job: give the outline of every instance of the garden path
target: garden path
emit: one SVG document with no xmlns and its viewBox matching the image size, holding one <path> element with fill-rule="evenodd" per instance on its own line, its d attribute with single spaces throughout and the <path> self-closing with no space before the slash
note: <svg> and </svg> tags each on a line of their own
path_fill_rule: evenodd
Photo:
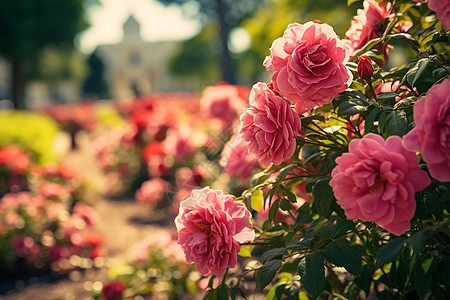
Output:
<svg viewBox="0 0 450 300">
<path fill-rule="evenodd" d="M 92 296 L 92 289 L 99 285 L 99 282 L 107 282 L 107 266 L 112 266 L 118 263 L 131 260 L 132 254 L 132 246 L 151 234 L 163 229 L 171 229 L 172 223 L 165 219 L 163 224 L 152 221 L 151 213 L 133 200 L 132 196 L 119 198 L 98 196 L 93 202 L 93 206 L 99 215 L 99 221 L 96 227 L 97 231 L 107 237 L 104 246 L 107 253 L 104 260 L 99 262 L 101 267 L 89 269 L 83 272 L 73 272 L 68 276 L 55 276 L 49 273 L 38 273 L 0 281 L 0 300 L 77 300 Z M 102 195 L 107 183 L 96 162 L 88 136 L 80 135 L 78 140 L 79 148 L 66 154 L 64 161 L 81 172 L 89 183 Z"/>
</svg>

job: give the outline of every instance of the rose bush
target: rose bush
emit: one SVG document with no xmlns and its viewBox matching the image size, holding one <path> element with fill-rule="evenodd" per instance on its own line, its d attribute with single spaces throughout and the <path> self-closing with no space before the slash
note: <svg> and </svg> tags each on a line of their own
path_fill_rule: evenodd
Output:
<svg viewBox="0 0 450 300">
<path fill-rule="evenodd" d="M 448 246 L 450 239 L 448 208 L 450 204 L 449 165 L 449 83 L 450 51 L 446 1 L 439 2 L 439 9 L 433 9 L 439 1 L 385 1 L 365 0 L 348 2 L 362 4 L 346 33 L 346 39 L 341 40 L 329 25 L 315 22 L 289 24 L 282 37 L 274 41 L 263 64 L 268 71 L 273 71 L 271 83 L 257 83 L 251 91 L 249 107 L 241 115 L 240 135 L 248 145 L 249 152 L 257 157 L 264 169 L 254 175 L 244 191 L 236 193 L 236 198 L 208 188 L 196 191 L 182 203 L 175 222 L 178 229 L 178 241 L 182 246 L 188 262 L 193 262 L 200 273 L 211 277 L 204 298 L 209 299 L 235 298 L 248 293 L 247 280 L 252 273 L 257 289 L 269 299 L 345 299 L 375 298 L 382 299 L 445 299 L 450 292 L 447 274 L 450 269 Z M 233 216 L 218 218 L 228 210 L 212 208 L 225 201 L 247 207 L 253 219 L 254 239 L 249 235 L 243 240 L 233 240 L 234 228 Z M 407 59 L 402 65 L 393 65 L 398 61 L 388 59 L 396 50 Z M 209 245 L 217 242 L 228 247 L 206 251 Z M 238 251 L 242 264 L 236 264 L 235 255 Z M 213 280 L 218 276 L 223 276 L 217 286 Z"/>
</svg>

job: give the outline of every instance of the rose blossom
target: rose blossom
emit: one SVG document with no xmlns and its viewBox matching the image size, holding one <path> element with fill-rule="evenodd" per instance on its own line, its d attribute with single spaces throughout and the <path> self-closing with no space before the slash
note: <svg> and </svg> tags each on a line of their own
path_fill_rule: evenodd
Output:
<svg viewBox="0 0 450 300">
<path fill-rule="evenodd" d="M 428 6 L 431 10 L 436 12 L 436 17 L 440 20 L 441 20 L 442 27 L 446 30 L 450 30 L 450 0 L 429 0 L 428 2 Z"/>
<path fill-rule="evenodd" d="M 224 170 L 225 173 L 231 176 L 240 176 L 241 179 L 244 180 L 249 177 L 252 171 L 259 166 L 258 160 L 253 154 L 249 153 L 249 147 L 242 139 L 239 135 L 234 135 L 224 146 L 219 163 Z"/>
<path fill-rule="evenodd" d="M 170 183 L 160 178 L 154 178 L 144 182 L 138 190 L 136 191 L 135 196 L 136 200 L 141 203 L 149 204 L 153 206 L 158 206 L 166 193 L 170 190 Z"/>
<path fill-rule="evenodd" d="M 333 189 L 337 202 L 344 210 L 347 217 L 353 219 L 359 219 L 363 221 L 372 221 L 395 235 L 400 235 L 410 228 L 410 220 L 414 214 L 416 205 L 414 194 L 430 184 L 430 180 L 426 173 L 419 169 L 419 160 L 416 154 L 408 151 L 402 146 L 400 136 L 391 136 L 386 141 L 379 135 L 370 133 L 362 138 L 352 140 L 349 145 L 349 152 L 336 159 L 337 166 L 332 170 L 330 185 Z"/>
<path fill-rule="evenodd" d="M 275 71 L 272 77 L 273 90 L 294 103 L 296 111 L 301 114 L 317 106 L 321 106 L 330 103 L 335 96 L 347 89 L 353 79 L 353 75 L 345 66 L 349 59 L 350 52 L 347 45 L 337 36 L 332 27 L 326 24 L 318 24 L 311 21 L 302 25 L 295 23 L 288 25 L 282 37 L 275 40 L 270 49 L 271 55 L 267 57 L 264 62 L 266 69 Z"/>
<path fill-rule="evenodd" d="M 441 181 L 450 181 L 450 82 L 450 78 L 447 78 L 441 83 L 430 88 L 426 96 L 417 101 L 414 106 L 413 115 L 416 127 L 403 137 L 403 144 L 408 150 L 421 152 L 424 160 L 427 164 L 431 176 Z"/>
<path fill-rule="evenodd" d="M 254 239 L 255 233 L 250 222 L 250 214 L 243 202 L 236 201 L 233 195 L 225 195 L 222 191 L 205 188 L 200 190 L 194 190 L 189 198 L 181 202 L 179 213 L 175 220 L 178 234 L 178 241 L 186 255 L 186 261 L 190 263 L 194 262 L 197 270 L 204 276 L 208 276 L 214 274 L 218 277 L 222 276 L 227 267 L 234 267 L 237 261 L 237 254 L 240 248 L 239 243 L 250 241 Z"/>
<path fill-rule="evenodd" d="M 301 122 L 299 117 L 292 109 L 288 101 L 278 96 L 264 83 L 258 83 L 253 86 L 250 96 L 250 107 L 241 116 L 241 127 L 240 132 L 243 139 L 249 146 L 249 151 L 259 159 L 262 164 L 267 165 L 271 163 L 278 164 L 288 159 L 294 154 L 296 146 L 296 136 L 301 135 Z"/>
<path fill-rule="evenodd" d="M 347 42 L 351 49 L 351 58 L 355 55 L 357 51 L 366 45 L 370 40 L 381 37 L 383 33 L 378 30 L 378 26 L 382 20 L 386 18 L 390 13 L 392 9 L 392 5 L 390 2 L 386 3 L 385 2 L 379 3 L 374 0 L 364 0 L 363 5 L 364 9 L 358 9 L 357 14 L 351 22 L 351 25 L 345 34 Z"/>
</svg>

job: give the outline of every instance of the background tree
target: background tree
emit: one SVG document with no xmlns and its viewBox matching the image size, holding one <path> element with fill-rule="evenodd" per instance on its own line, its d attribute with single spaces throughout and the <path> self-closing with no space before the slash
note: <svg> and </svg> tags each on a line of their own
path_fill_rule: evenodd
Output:
<svg viewBox="0 0 450 300">
<path fill-rule="evenodd" d="M 87 27 L 87 23 L 83 20 L 85 0 L 41 0 L 37 1 L 33 0 L 1 0 L 0 19 L 0 55 L 4 56 L 11 64 L 11 78 L 12 82 L 11 89 L 11 96 L 15 108 L 25 109 L 24 96 L 24 89 L 26 77 L 25 73 L 28 67 L 35 62 L 45 48 L 50 45 L 60 46 L 61 45 L 73 45 L 73 41 L 76 34 Z"/>
<path fill-rule="evenodd" d="M 97 51 L 91 53 L 88 59 L 88 75 L 83 84 L 83 92 L 87 97 L 102 98 L 106 97 L 108 89 L 106 82 L 104 79 L 104 68 L 105 70 L 104 64 L 100 57 L 98 56 Z"/>
<path fill-rule="evenodd" d="M 193 0 L 189 1 L 183 0 L 156 0 L 166 5 L 176 4 L 181 6 L 189 17 L 201 19 L 204 26 L 214 26 L 214 23 L 218 24 L 217 29 L 217 34 L 212 37 L 217 37 L 218 43 L 213 40 L 211 42 L 219 45 L 220 54 L 218 57 L 220 61 L 221 71 L 221 79 L 230 83 L 236 83 L 235 72 L 233 67 L 232 56 L 229 47 L 229 37 L 231 29 L 237 27 L 243 19 L 247 18 L 253 14 L 258 8 L 265 3 L 265 0 L 249 0 L 245 1 L 233 0 Z M 189 48 L 193 42 L 184 44 Z"/>
</svg>

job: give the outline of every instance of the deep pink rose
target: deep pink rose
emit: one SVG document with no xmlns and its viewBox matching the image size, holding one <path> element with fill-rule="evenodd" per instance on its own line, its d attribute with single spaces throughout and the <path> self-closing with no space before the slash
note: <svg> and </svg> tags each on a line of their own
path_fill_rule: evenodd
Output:
<svg viewBox="0 0 450 300">
<path fill-rule="evenodd" d="M 126 284 L 120 281 L 114 281 L 107 284 L 103 287 L 103 293 L 100 298 L 100 300 L 111 300 L 122 299 L 123 292 L 126 288 Z"/>
<path fill-rule="evenodd" d="M 259 159 L 262 164 L 267 165 L 271 163 L 278 164 L 288 159 L 294 154 L 296 146 L 296 136 L 301 135 L 301 122 L 299 117 L 290 106 L 289 102 L 281 97 L 277 96 L 265 83 L 258 83 L 253 86 L 250 96 L 250 106 L 241 117 L 241 125 L 240 132 L 243 139 L 249 146 L 249 150 Z"/>
<path fill-rule="evenodd" d="M 351 49 L 351 57 L 355 56 L 355 53 L 367 44 L 370 40 L 381 37 L 383 33 L 378 28 L 381 21 L 389 15 L 392 9 L 392 4 L 383 2 L 379 3 L 374 0 L 364 0 L 363 5 L 364 9 L 357 9 L 357 15 L 352 19 L 350 27 L 345 34 L 347 42 Z"/>
<path fill-rule="evenodd" d="M 166 194 L 170 189 L 170 183 L 158 177 L 145 181 L 141 186 L 135 193 L 135 197 L 138 202 L 151 205 L 156 207 L 160 204 Z"/>
<path fill-rule="evenodd" d="M 365 80 L 370 80 L 374 73 L 374 69 L 372 65 L 371 59 L 366 55 L 363 55 L 359 57 L 359 59 L 357 69 L 359 77 Z"/>
<path fill-rule="evenodd" d="M 403 137 L 403 144 L 408 150 L 421 152 L 424 160 L 427 164 L 430 174 L 435 178 L 441 181 L 450 181 L 450 78 L 447 78 L 441 83 L 432 87 L 425 96 L 415 103 L 413 115 L 416 127 Z"/>
<path fill-rule="evenodd" d="M 441 20 L 442 27 L 446 30 L 450 30 L 450 0 L 429 0 L 428 3 L 428 7 L 432 10 L 436 12 L 436 17 L 440 20 Z"/>
<path fill-rule="evenodd" d="M 178 241 L 185 253 L 187 262 L 194 262 L 196 268 L 202 275 L 207 276 L 214 274 L 218 277 L 222 276 L 227 267 L 235 267 L 237 260 L 237 254 L 240 249 L 239 243 L 250 241 L 255 238 L 255 233 L 250 222 L 250 214 L 243 202 L 235 201 L 234 195 L 226 195 L 221 191 L 205 188 L 200 190 L 193 190 L 191 195 L 192 196 L 180 203 L 180 208 L 179 213 L 175 220 L 178 234 Z"/>
<path fill-rule="evenodd" d="M 166 138 L 163 142 L 163 148 L 164 152 L 168 155 L 173 156 L 177 161 L 181 161 L 186 159 L 195 153 L 196 148 L 192 140 L 192 136 L 193 134 L 192 129 L 188 126 L 181 126 L 178 128 L 170 128 L 167 132 Z"/>
<path fill-rule="evenodd" d="M 330 184 L 333 188 L 337 202 L 344 210 L 347 217 L 351 219 L 359 219 L 363 221 L 372 221 L 395 235 L 400 235 L 410 228 L 410 220 L 414 214 L 416 205 L 414 194 L 430 184 L 430 180 L 426 172 L 419 169 L 419 160 L 416 154 L 403 148 L 400 136 L 391 136 L 385 141 L 380 135 L 369 133 L 361 139 L 353 139 L 349 145 L 349 152 L 336 159 L 337 166 L 332 170 Z"/>
<path fill-rule="evenodd" d="M 309 22 L 302 25 L 295 23 L 288 25 L 282 37 L 275 40 L 270 49 L 271 55 L 267 57 L 264 62 L 266 69 L 275 71 L 272 77 L 273 89 L 278 93 L 294 103 L 296 111 L 301 114 L 317 106 L 321 106 L 330 103 L 335 96 L 347 89 L 353 79 L 353 75 L 345 66 L 349 59 L 349 50 L 347 46 L 336 34 L 330 25 Z"/>
<path fill-rule="evenodd" d="M 225 144 L 221 154 L 221 157 L 219 162 L 223 169 L 225 173 L 233 177 L 238 176 L 243 180 L 247 179 L 250 175 L 253 170 L 259 166 L 258 159 L 251 153 L 249 153 L 249 147 L 237 133 Z"/>
</svg>

